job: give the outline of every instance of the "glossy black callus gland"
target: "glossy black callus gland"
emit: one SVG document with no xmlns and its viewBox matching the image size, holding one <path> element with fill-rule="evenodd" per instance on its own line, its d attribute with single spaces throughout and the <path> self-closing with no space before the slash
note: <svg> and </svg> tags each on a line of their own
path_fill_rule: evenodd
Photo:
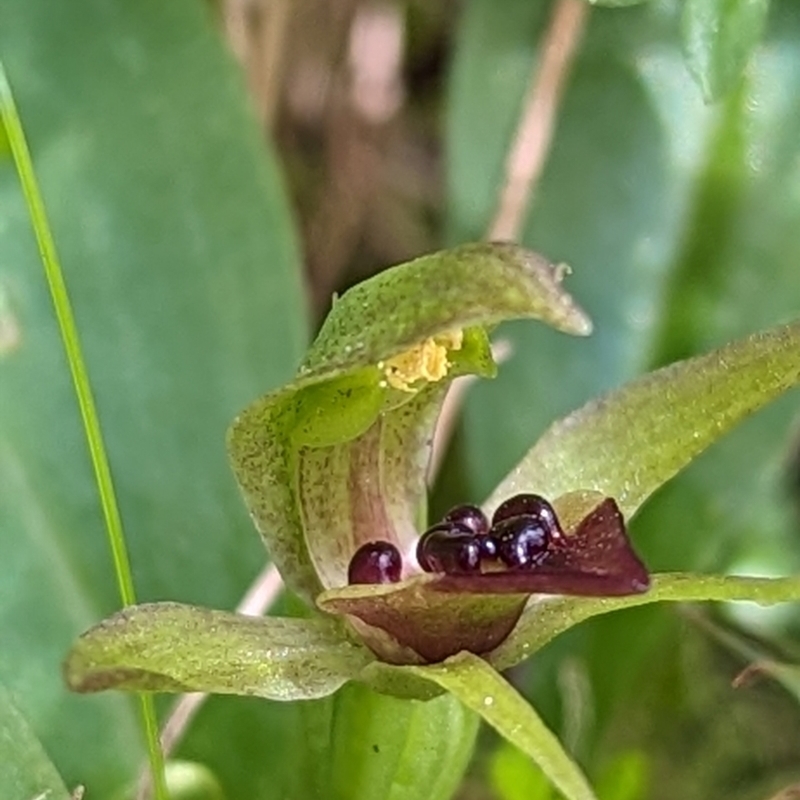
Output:
<svg viewBox="0 0 800 800">
<path fill-rule="evenodd" d="M 542 563 L 550 547 L 551 539 L 549 527 L 544 519 L 531 515 L 513 517 L 500 522 L 493 527 L 493 535 L 496 539 L 499 558 L 509 568 L 519 570 L 529 569 Z"/>
<path fill-rule="evenodd" d="M 476 536 L 467 526 L 452 522 L 444 522 L 436 525 L 426 531 L 420 538 L 417 548 L 417 557 L 420 567 L 426 572 L 439 572 L 451 574 L 470 573 L 479 571 L 481 562 L 481 548 L 479 542 L 483 537 Z"/>
<path fill-rule="evenodd" d="M 490 532 L 489 520 L 480 508 L 474 505 L 466 504 L 452 508 L 443 519 L 443 523 L 456 523 L 467 528 L 479 537 L 478 542 L 482 558 L 489 560 L 497 558 L 497 542 Z"/>
<path fill-rule="evenodd" d="M 482 535 L 488 533 L 489 529 L 489 522 L 486 516 L 480 508 L 473 505 L 466 504 L 452 508 L 443 518 L 443 523 L 456 523 L 465 527 L 476 534 Z"/>
<path fill-rule="evenodd" d="M 348 569 L 348 584 L 377 584 L 394 583 L 400 580 L 402 569 L 402 558 L 397 548 L 392 543 L 381 541 L 365 543 L 356 551 L 351 560 Z"/>
<path fill-rule="evenodd" d="M 541 496 L 533 494 L 518 494 L 503 502 L 495 511 L 492 518 L 492 530 L 494 531 L 499 523 L 518 517 L 532 517 L 539 520 L 547 530 L 549 536 L 555 540 L 564 536 L 552 505 Z"/>
</svg>

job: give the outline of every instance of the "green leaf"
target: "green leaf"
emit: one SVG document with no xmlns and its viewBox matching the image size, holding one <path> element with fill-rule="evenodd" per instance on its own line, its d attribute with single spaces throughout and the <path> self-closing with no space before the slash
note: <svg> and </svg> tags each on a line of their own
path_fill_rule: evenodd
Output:
<svg viewBox="0 0 800 800">
<path fill-rule="evenodd" d="M 430 435 L 447 383 L 459 374 L 495 374 L 484 327 L 508 318 L 538 318 L 568 333 L 588 334 L 590 322 L 560 285 L 564 270 L 513 244 L 476 244 L 427 256 L 384 272 L 347 292 L 333 307 L 295 382 L 249 406 L 234 422 L 229 434 L 229 447 L 234 469 L 252 514 L 288 586 L 310 601 L 321 589 L 346 585 L 348 559 L 361 543 L 379 538 L 396 544 L 403 553 L 417 536 L 416 517 L 424 494 Z"/>
<path fill-rule="evenodd" d="M 69 800 L 70 795 L 56 770 L 30 726 L 21 713 L 14 705 L 8 692 L 0 685 L 0 796 L 5 800 L 46 800 Z"/>
<path fill-rule="evenodd" d="M 689 69 L 701 88 L 707 102 L 715 101 L 735 86 L 739 80 L 763 31 L 769 8 L 769 0 L 686 0 L 683 7 L 682 24 L 683 45 Z"/>
<path fill-rule="evenodd" d="M 648 496 L 746 416 L 800 382 L 800 322 L 750 336 L 708 354 L 671 365 L 632 382 L 610 394 L 593 401 L 552 426 L 512 472 L 500 483 L 488 503 L 492 508 L 514 493 L 534 490 L 552 498 L 573 489 L 591 489 L 615 498 L 625 514 L 631 516 Z"/>
<path fill-rule="evenodd" d="M 126 608 L 83 634 L 71 649 L 64 666 L 65 680 L 73 691 L 90 692 L 112 689 L 179 692 L 195 691 L 256 696 L 285 701 L 323 697 L 334 692 L 375 658 L 369 651 L 345 638 L 342 626 L 329 619 L 302 619 L 252 617 L 173 603 L 156 603 Z"/>
<path fill-rule="evenodd" d="M 413 667 L 408 669 L 446 689 L 457 697 L 466 706 L 481 715 L 484 720 L 509 741 L 535 761 L 555 787 L 569 800 L 597 800 L 581 770 L 565 751 L 559 741 L 524 698 L 491 667 L 481 658 L 468 653 L 461 653 L 438 665 Z"/>
<path fill-rule="evenodd" d="M 182 0 L 167 5 L 107 6 L 84 2 L 57 9 L 39 0 L 0 2 L 0 49 L 15 91 L 72 296 L 125 520 L 137 589 L 144 600 L 164 597 L 224 608 L 232 608 L 266 560 L 225 459 L 224 431 L 235 411 L 255 395 L 286 380 L 301 358 L 307 334 L 296 242 L 279 172 L 248 107 L 242 80 L 203 4 Z M 126 697 L 72 697 L 62 685 L 58 668 L 73 637 L 117 607 L 117 595 L 76 406 L 30 226 L 10 160 L 0 159 L 0 292 L 5 302 L 0 317 L 16 328 L 15 346 L 0 350 L 0 490 L 0 628 L 5 634 L 0 672 L 68 782 L 84 782 L 91 796 L 109 796 L 139 769 L 142 751 L 136 716 Z M 229 796 L 253 796 L 250 786 L 279 765 L 264 745 L 246 769 L 227 769 Z M 237 708 L 237 730 L 261 743 L 275 711 L 270 705 L 253 703 Z M 196 724 L 199 737 L 226 715 L 223 705 L 211 702 Z M 212 767 L 238 760 L 239 753 L 216 748 L 208 756 Z"/>
<path fill-rule="evenodd" d="M 587 619 L 616 610 L 660 602 L 747 601 L 763 604 L 800 601 L 800 577 L 782 578 L 767 578 L 692 574 L 688 573 L 653 574 L 651 587 L 647 593 L 617 598 L 600 598 L 596 599 L 571 597 L 542 598 L 530 604 L 523 613 L 512 635 L 487 657 L 497 669 L 504 669 L 531 655 L 559 634 Z"/>
</svg>

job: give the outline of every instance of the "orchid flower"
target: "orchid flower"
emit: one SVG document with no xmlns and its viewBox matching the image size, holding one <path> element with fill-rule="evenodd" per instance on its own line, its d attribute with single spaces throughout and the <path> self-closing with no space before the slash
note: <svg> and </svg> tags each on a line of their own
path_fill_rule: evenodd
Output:
<svg viewBox="0 0 800 800">
<path fill-rule="evenodd" d="M 518 569 L 495 560 L 465 569 L 432 569 L 418 558 L 419 539 L 434 522 L 426 519 L 426 479 L 434 427 L 450 382 L 462 375 L 493 376 L 496 371 L 488 334 L 502 320 L 536 318 L 568 334 L 590 334 L 591 322 L 561 285 L 569 271 L 513 244 L 474 244 L 424 257 L 383 272 L 338 298 L 293 382 L 253 403 L 233 422 L 228 439 L 230 458 L 247 506 L 286 585 L 312 609 L 307 618 L 255 618 L 171 602 L 128 607 L 84 633 L 74 644 L 64 666 L 68 686 L 81 692 L 109 689 L 234 693 L 288 701 L 326 697 L 350 681 L 433 709 L 436 697 L 448 692 L 534 759 L 557 788 L 570 800 L 595 798 L 587 779 L 534 710 L 498 672 L 514 665 L 581 620 L 616 609 L 660 601 L 744 599 L 767 603 L 800 599 L 800 580 L 681 574 L 649 574 L 629 542 L 626 523 L 652 493 L 737 422 L 800 381 L 800 323 L 779 327 L 643 376 L 553 424 L 482 505 L 487 519 L 507 500 L 529 492 L 546 499 L 557 523 L 557 535 L 535 562 Z M 352 582 L 352 562 L 359 550 L 378 542 L 398 555 L 393 573 L 379 582 Z"/>
</svg>

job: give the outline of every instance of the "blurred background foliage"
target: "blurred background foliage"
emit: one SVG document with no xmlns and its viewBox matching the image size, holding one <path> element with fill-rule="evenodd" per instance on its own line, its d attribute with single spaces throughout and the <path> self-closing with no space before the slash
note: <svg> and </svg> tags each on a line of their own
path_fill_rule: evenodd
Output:
<svg viewBox="0 0 800 800">
<path fill-rule="evenodd" d="M 288 379 L 335 293 L 386 266 L 444 245 L 485 237 L 497 205 L 509 150 L 533 71 L 549 40 L 554 11 L 573 0 L 304 0 L 142 0 L 0 1 L 0 51 L 16 93 L 70 287 L 118 485 L 139 596 L 233 608 L 266 560 L 227 466 L 222 439 L 229 420 L 247 401 Z M 497 379 L 470 388 L 432 495 L 433 510 L 483 498 L 553 419 L 640 372 L 798 315 L 800 304 L 800 7 L 792 0 L 654 0 L 626 8 L 581 7 L 573 61 L 560 95 L 551 146 L 526 216 L 522 242 L 575 269 L 568 285 L 596 322 L 594 337 L 576 341 L 527 323 L 502 327 L 512 353 Z M 86 784 L 89 798 L 112 797 L 133 779 L 144 754 L 134 706 L 126 697 L 70 697 L 60 684 L 59 663 L 73 636 L 117 607 L 115 582 L 66 365 L 20 189 L 0 130 L 0 679 L 18 708 L 0 706 L 8 730 L 22 712 L 69 785 Z M 796 676 L 800 631 L 796 610 L 650 608 L 593 620 L 563 636 L 511 675 L 587 769 L 602 800 L 660 798 L 766 800 L 800 779 L 800 719 Z M 631 525 L 636 543 L 652 570 L 680 569 L 785 574 L 800 567 L 800 477 L 796 395 L 792 393 L 742 426 L 658 494 Z M 258 799 L 314 797 L 304 706 L 215 697 L 203 707 L 178 755 L 207 766 L 193 796 Z M 554 797 L 528 760 L 486 733 L 459 796 L 465 800 Z M 733 688 L 730 681 L 750 662 L 783 664 Z"/>
</svg>

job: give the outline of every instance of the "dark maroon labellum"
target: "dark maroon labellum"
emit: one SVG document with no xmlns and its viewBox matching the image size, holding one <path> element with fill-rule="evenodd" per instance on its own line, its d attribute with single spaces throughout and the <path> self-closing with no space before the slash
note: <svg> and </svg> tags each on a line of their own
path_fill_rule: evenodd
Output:
<svg viewBox="0 0 800 800">
<path fill-rule="evenodd" d="M 494 526 L 493 533 L 497 540 L 498 552 L 500 558 L 506 566 L 515 569 L 527 569 L 541 564 L 547 554 L 551 539 L 548 525 L 538 517 L 527 516 L 518 516 L 502 521 Z"/>
<path fill-rule="evenodd" d="M 540 520 L 547 529 L 550 536 L 556 538 L 564 536 L 552 505 L 542 497 L 534 494 L 518 494 L 503 502 L 495 511 L 492 518 L 492 529 L 503 521 L 526 515 Z"/>
<path fill-rule="evenodd" d="M 457 523 L 445 522 L 432 527 L 420 538 L 417 548 L 417 557 L 420 567 L 426 572 L 444 572 L 450 574 L 477 572 L 480 568 L 481 558 L 481 548 L 478 542 L 482 537 L 478 537 L 467 527 Z"/>
<path fill-rule="evenodd" d="M 393 544 L 382 541 L 365 543 L 354 554 L 350 562 L 348 570 L 348 584 L 375 584 L 394 583 L 400 580 L 402 569 L 402 559 L 398 550 Z"/>
<path fill-rule="evenodd" d="M 489 522 L 486 516 L 480 508 L 474 505 L 465 504 L 455 507 L 448 512 L 443 519 L 443 522 L 457 523 L 465 527 L 475 534 L 483 535 L 488 533 L 489 529 Z"/>
</svg>

